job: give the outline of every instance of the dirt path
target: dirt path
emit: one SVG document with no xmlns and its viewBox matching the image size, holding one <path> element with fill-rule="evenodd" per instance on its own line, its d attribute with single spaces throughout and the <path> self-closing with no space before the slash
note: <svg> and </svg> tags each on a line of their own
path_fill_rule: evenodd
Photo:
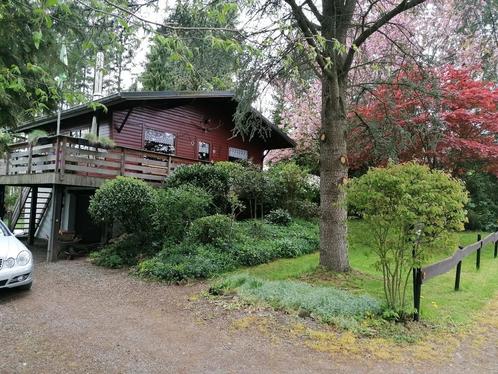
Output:
<svg viewBox="0 0 498 374">
<path fill-rule="evenodd" d="M 84 260 L 38 264 L 35 284 L 30 292 L 0 291 L 0 373 L 214 373 L 254 373 L 365 372 L 413 372 L 413 367 L 352 358 L 337 354 L 318 352 L 292 339 L 273 339 L 256 328 L 233 328 L 237 319 L 236 313 L 209 309 L 210 305 L 190 301 L 206 286 L 170 286 L 144 282 L 129 276 L 125 272 L 102 269 L 89 264 Z M 475 350 L 475 341 L 465 342 L 480 356 L 459 356 L 452 372 L 498 372 L 498 323 L 485 326 L 483 331 L 490 336 L 478 343 L 482 345 Z M 450 366 L 438 368 L 431 365 L 420 371 L 442 372 Z"/>
</svg>

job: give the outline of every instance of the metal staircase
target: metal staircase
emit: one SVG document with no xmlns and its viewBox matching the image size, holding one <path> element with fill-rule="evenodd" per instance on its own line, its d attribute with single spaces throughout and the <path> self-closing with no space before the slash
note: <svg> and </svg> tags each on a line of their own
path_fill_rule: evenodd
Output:
<svg viewBox="0 0 498 374">
<path fill-rule="evenodd" d="M 31 210 L 32 194 L 32 187 L 23 187 L 19 199 L 18 199 L 14 208 L 11 221 L 8 228 L 17 236 L 23 236 L 28 235 Z M 35 232 L 36 232 L 49 206 L 52 193 L 52 189 L 48 187 L 39 187 L 38 190 L 36 205 L 35 224 Z"/>
</svg>

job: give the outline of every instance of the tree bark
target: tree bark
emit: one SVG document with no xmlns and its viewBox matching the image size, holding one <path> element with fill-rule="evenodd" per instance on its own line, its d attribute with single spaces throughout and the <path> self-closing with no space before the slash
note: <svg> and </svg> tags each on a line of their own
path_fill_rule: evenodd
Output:
<svg viewBox="0 0 498 374">
<path fill-rule="evenodd" d="M 345 97 L 345 82 L 335 70 L 332 76 L 322 78 L 322 104 L 320 150 L 320 213 L 321 217 L 320 224 L 320 264 L 331 271 L 345 272 L 350 269 L 348 257 L 347 228 L 347 213 L 345 183 L 347 182 L 348 171 L 347 162 L 341 163 L 341 157 L 347 157 L 346 134 L 347 127 L 344 103 Z"/>
</svg>

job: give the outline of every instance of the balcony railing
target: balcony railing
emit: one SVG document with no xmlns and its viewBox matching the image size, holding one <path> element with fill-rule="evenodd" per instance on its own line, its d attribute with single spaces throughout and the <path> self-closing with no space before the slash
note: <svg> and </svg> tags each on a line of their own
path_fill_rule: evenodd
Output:
<svg viewBox="0 0 498 374">
<path fill-rule="evenodd" d="M 63 183 L 65 175 L 73 175 L 96 178 L 109 179 L 119 176 L 126 176 L 135 177 L 154 184 L 161 184 L 165 179 L 177 166 L 202 162 L 198 160 L 185 158 L 154 152 L 117 146 L 110 149 L 91 144 L 85 139 L 62 136 L 51 136 L 39 140 L 36 144 L 18 143 L 11 146 L 0 165 L 0 175 L 7 176 L 14 176 L 31 175 L 43 173 L 56 173 L 59 179 L 58 183 Z"/>
</svg>

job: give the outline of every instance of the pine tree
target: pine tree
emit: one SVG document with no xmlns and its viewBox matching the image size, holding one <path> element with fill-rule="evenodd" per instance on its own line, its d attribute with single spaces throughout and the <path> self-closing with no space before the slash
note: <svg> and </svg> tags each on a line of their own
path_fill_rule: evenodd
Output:
<svg viewBox="0 0 498 374">
<path fill-rule="evenodd" d="M 215 28 L 233 28 L 237 18 L 237 9 L 233 4 L 217 3 L 205 5 L 202 0 L 187 0 L 178 2 L 176 8 L 166 19 L 167 23 L 187 27 L 198 27 L 213 28 L 213 30 L 173 30 L 166 28 L 160 29 L 154 39 L 147 57 L 146 69 L 140 79 L 145 90 L 224 90 L 233 88 L 236 69 L 240 47 L 235 43 L 227 46 L 226 41 L 233 37 Z"/>
</svg>

